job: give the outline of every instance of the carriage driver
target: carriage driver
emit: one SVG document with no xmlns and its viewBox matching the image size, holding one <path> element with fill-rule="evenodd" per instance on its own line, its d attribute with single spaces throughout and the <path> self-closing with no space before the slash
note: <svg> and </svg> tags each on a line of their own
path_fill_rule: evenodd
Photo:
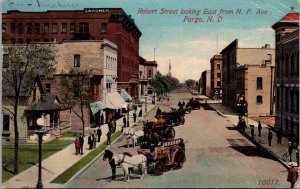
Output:
<svg viewBox="0 0 300 189">
<path fill-rule="evenodd" d="M 159 142 L 159 138 L 156 132 L 155 134 L 153 131 L 150 131 L 149 141 L 150 151 L 151 152 L 152 152 L 156 149 L 154 148 L 157 147 Z"/>
</svg>

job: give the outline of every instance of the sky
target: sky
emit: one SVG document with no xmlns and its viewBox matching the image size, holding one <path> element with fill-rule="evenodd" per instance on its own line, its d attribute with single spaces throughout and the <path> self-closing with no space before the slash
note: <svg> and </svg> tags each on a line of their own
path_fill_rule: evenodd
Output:
<svg viewBox="0 0 300 189">
<path fill-rule="evenodd" d="M 126 13 L 132 17 L 142 33 L 140 40 L 140 55 L 148 60 L 154 60 L 154 48 L 155 50 L 155 59 L 158 64 L 158 70 L 163 74 L 167 74 L 169 67 L 171 61 L 172 75 L 182 81 L 189 79 L 199 80 L 202 71 L 210 69 L 210 58 L 214 55 L 219 53 L 229 44 L 237 38 L 239 42 L 239 47 L 261 48 L 265 44 L 269 44 L 275 49 L 275 37 L 274 30 L 270 27 L 285 15 L 291 11 L 291 7 L 294 7 L 294 11 L 299 11 L 299 4 L 297 0 L 2 0 L 2 4 L 1 9 L 3 13 L 9 10 L 32 11 L 61 10 L 81 10 L 84 8 L 123 8 Z M 146 10 L 156 10 L 151 13 Z M 207 22 L 211 16 L 212 18 L 211 22 Z M 201 18 L 203 22 L 198 22 Z"/>
</svg>

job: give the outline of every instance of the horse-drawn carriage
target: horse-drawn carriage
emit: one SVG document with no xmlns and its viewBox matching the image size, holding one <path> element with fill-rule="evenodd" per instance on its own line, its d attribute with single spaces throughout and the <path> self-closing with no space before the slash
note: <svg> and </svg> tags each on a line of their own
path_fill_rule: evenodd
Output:
<svg viewBox="0 0 300 189">
<path fill-rule="evenodd" d="M 189 107 L 193 110 L 200 109 L 201 107 L 201 103 L 197 100 L 193 98 L 191 98 L 187 104 L 186 107 L 189 108 Z"/>
<path fill-rule="evenodd" d="M 158 134 L 159 138 L 160 138 L 163 140 L 169 140 L 174 138 L 175 136 L 175 131 L 172 124 L 165 119 L 164 120 L 163 115 L 161 115 L 157 116 L 158 120 L 156 121 L 150 121 L 145 123 L 144 130 L 145 135 L 149 135 L 151 132 L 154 133 Z"/>
<path fill-rule="evenodd" d="M 166 120 L 167 124 L 174 125 L 184 124 L 185 122 L 185 117 L 184 119 L 185 113 L 186 113 L 184 109 L 180 108 L 181 109 L 174 110 L 170 112 L 162 112 L 161 114 L 154 116 L 158 119 L 162 118 L 162 119 Z"/>
<path fill-rule="evenodd" d="M 161 175 L 167 170 L 172 169 L 170 168 L 178 169 L 182 168 L 183 165 L 186 160 L 185 155 L 185 146 L 182 138 L 178 138 L 180 139 L 175 139 L 164 142 L 162 142 L 162 145 L 157 147 L 152 151 L 149 149 L 144 149 L 142 148 L 138 150 L 138 154 L 142 154 L 147 157 L 147 162 L 148 172 L 152 173 L 155 175 Z"/>
</svg>

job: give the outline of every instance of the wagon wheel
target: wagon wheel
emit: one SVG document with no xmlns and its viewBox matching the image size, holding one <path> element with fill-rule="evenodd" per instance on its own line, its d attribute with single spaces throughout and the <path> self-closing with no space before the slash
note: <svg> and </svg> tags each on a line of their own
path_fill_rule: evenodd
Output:
<svg viewBox="0 0 300 189">
<path fill-rule="evenodd" d="M 178 151 L 174 159 L 174 164 L 175 164 L 174 168 L 176 169 L 180 169 L 182 168 L 185 161 L 186 161 L 185 157 L 185 153 L 184 152 L 180 150 L 181 151 Z"/>
<path fill-rule="evenodd" d="M 174 139 L 175 135 L 175 131 L 174 128 L 170 127 L 168 127 L 165 131 L 165 137 L 167 140 L 170 139 Z"/>
<path fill-rule="evenodd" d="M 154 168 L 154 174 L 157 176 L 163 175 L 163 174 L 165 170 L 165 162 L 162 160 L 160 160 L 156 162 Z"/>
</svg>

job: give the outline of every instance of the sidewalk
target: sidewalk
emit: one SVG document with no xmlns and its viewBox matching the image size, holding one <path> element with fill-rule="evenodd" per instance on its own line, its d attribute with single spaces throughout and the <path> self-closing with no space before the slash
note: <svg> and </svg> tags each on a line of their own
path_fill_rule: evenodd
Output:
<svg viewBox="0 0 300 189">
<path fill-rule="evenodd" d="M 66 170 L 84 157 L 88 154 L 94 150 L 88 150 L 88 143 L 87 145 L 88 138 L 88 134 L 97 128 L 89 128 L 89 130 L 84 132 L 87 134 L 84 138 L 83 155 L 75 155 L 75 148 L 74 143 L 68 146 L 62 150 L 56 153 L 42 161 L 42 182 L 45 187 L 54 187 L 54 185 L 50 183 L 54 179 L 61 174 Z M 32 188 L 36 187 L 38 175 L 38 164 L 33 166 L 13 177 L 1 185 L 4 188 Z M 109 125 L 105 124 L 101 126 L 102 134 L 101 139 L 99 144 L 97 141 L 96 147 L 98 147 L 101 143 L 106 142 L 106 134 L 108 130 L 108 126 Z M 122 119 L 118 119 L 117 124 L 116 131 L 120 131 L 122 129 L 123 123 Z M 133 119 L 133 113 L 131 110 L 130 115 L 130 127 L 134 126 Z M 148 104 L 148 112 L 150 112 L 156 105 Z"/>
<path fill-rule="evenodd" d="M 289 168 L 288 167 L 287 163 L 282 160 L 283 153 L 284 154 L 288 152 L 288 140 L 287 138 L 283 136 L 281 144 L 277 144 L 277 139 L 276 132 L 272 131 L 273 135 L 271 146 L 268 145 L 268 130 L 269 128 L 267 124 L 261 123 L 262 127 L 261 136 L 258 136 L 258 121 L 253 120 L 250 118 L 246 118 L 246 122 L 248 126 L 245 131 L 245 134 L 242 130 L 241 132 L 247 136 L 250 140 L 256 144 L 261 146 L 262 147 L 274 156 L 287 168 Z M 229 111 L 231 110 L 220 104 L 209 104 L 212 108 L 216 110 L 221 116 L 226 117 L 235 127 L 238 122 L 238 115 Z M 254 125 L 254 129 L 255 133 L 254 140 L 252 140 L 251 135 L 251 129 L 249 125 Z M 295 149 L 293 149 L 292 157 L 292 161 L 296 162 L 296 158 Z"/>
</svg>

